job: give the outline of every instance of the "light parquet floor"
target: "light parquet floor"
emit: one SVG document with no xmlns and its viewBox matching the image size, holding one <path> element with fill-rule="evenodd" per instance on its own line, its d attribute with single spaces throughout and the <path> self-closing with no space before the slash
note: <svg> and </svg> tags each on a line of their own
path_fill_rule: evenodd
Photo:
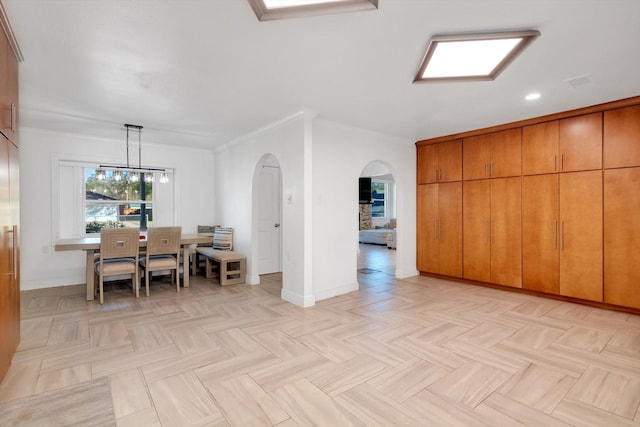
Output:
<svg viewBox="0 0 640 427">
<path fill-rule="evenodd" d="M 458 426 L 577 425 L 618 426 L 640 425 L 640 316 L 424 277 L 396 280 L 392 275 L 395 251 L 362 245 L 358 267 L 370 269 L 358 275 L 361 290 L 317 303 L 313 308 L 303 309 L 280 300 L 280 274 L 263 276 L 261 286 L 220 286 L 197 276 L 178 294 L 166 281 L 154 284 L 150 297 L 136 300 L 126 288 L 106 292 L 104 306 L 84 300 L 82 285 L 31 291 L 22 293 L 22 341 L 9 372 L 0 387 L 0 403 L 108 376 L 117 426 Z"/>
</svg>

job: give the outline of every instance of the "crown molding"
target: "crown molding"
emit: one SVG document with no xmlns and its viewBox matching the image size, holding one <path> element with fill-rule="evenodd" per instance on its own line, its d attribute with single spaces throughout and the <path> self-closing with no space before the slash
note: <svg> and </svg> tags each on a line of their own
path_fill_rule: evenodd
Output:
<svg viewBox="0 0 640 427">
<path fill-rule="evenodd" d="M 18 62 L 23 62 L 24 60 L 21 50 L 15 37 L 14 33 L 3 5 L 0 0 L 0 25 L 4 31 L 10 45 L 16 57 Z"/>
</svg>

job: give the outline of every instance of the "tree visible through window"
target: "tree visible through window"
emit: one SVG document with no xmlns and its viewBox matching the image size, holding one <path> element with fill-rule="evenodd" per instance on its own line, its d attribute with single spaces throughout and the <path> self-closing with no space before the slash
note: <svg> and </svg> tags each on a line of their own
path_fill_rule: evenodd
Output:
<svg viewBox="0 0 640 427">
<path fill-rule="evenodd" d="M 106 180 L 99 180 L 96 176 L 95 169 L 85 168 L 85 223 L 86 233 L 99 233 L 102 228 L 137 227 L 144 231 L 147 227 L 152 225 L 153 220 L 152 199 L 153 183 L 144 181 L 144 174 L 140 175 L 140 180 L 136 182 L 132 181 L 130 172 L 121 172 L 121 181 L 114 181 L 113 176 L 114 171 L 106 170 Z"/>
<path fill-rule="evenodd" d="M 372 180 L 371 186 L 372 194 L 372 198 L 373 204 L 371 209 L 371 213 L 372 217 L 385 217 L 386 212 L 385 209 L 385 201 L 386 199 L 385 194 L 386 186 L 385 182 L 375 181 Z"/>
</svg>

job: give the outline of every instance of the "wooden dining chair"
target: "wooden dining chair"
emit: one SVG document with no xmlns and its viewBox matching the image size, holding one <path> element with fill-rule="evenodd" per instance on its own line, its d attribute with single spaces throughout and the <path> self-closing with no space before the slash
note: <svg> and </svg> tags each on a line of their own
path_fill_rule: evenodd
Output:
<svg viewBox="0 0 640 427">
<path fill-rule="evenodd" d="M 147 238 L 146 255 L 138 260 L 144 272 L 145 278 L 146 297 L 149 297 L 149 285 L 153 271 L 171 270 L 172 283 L 175 279 L 177 293 L 180 291 L 179 269 L 180 255 L 181 227 L 151 227 L 147 229 Z"/>
<path fill-rule="evenodd" d="M 104 304 L 104 276 L 111 276 L 128 274 L 132 274 L 132 287 L 136 298 L 139 298 L 139 272 L 138 268 L 139 246 L 139 228 L 102 228 L 100 235 L 100 252 L 94 268 L 95 276 L 99 281 L 100 304 Z"/>
</svg>

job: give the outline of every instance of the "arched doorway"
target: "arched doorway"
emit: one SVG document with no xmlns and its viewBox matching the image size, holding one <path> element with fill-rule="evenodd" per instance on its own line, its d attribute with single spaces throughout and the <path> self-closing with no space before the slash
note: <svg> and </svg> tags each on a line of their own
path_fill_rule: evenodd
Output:
<svg viewBox="0 0 640 427">
<path fill-rule="evenodd" d="M 388 165 L 383 161 L 372 161 L 361 172 L 359 179 L 360 192 L 368 190 L 366 186 L 370 186 L 370 195 L 368 203 L 366 194 L 359 194 L 359 218 L 358 273 L 358 281 L 361 287 L 370 286 L 383 282 L 389 283 L 380 279 L 395 277 L 396 267 L 397 225 L 396 181 Z"/>
</svg>

